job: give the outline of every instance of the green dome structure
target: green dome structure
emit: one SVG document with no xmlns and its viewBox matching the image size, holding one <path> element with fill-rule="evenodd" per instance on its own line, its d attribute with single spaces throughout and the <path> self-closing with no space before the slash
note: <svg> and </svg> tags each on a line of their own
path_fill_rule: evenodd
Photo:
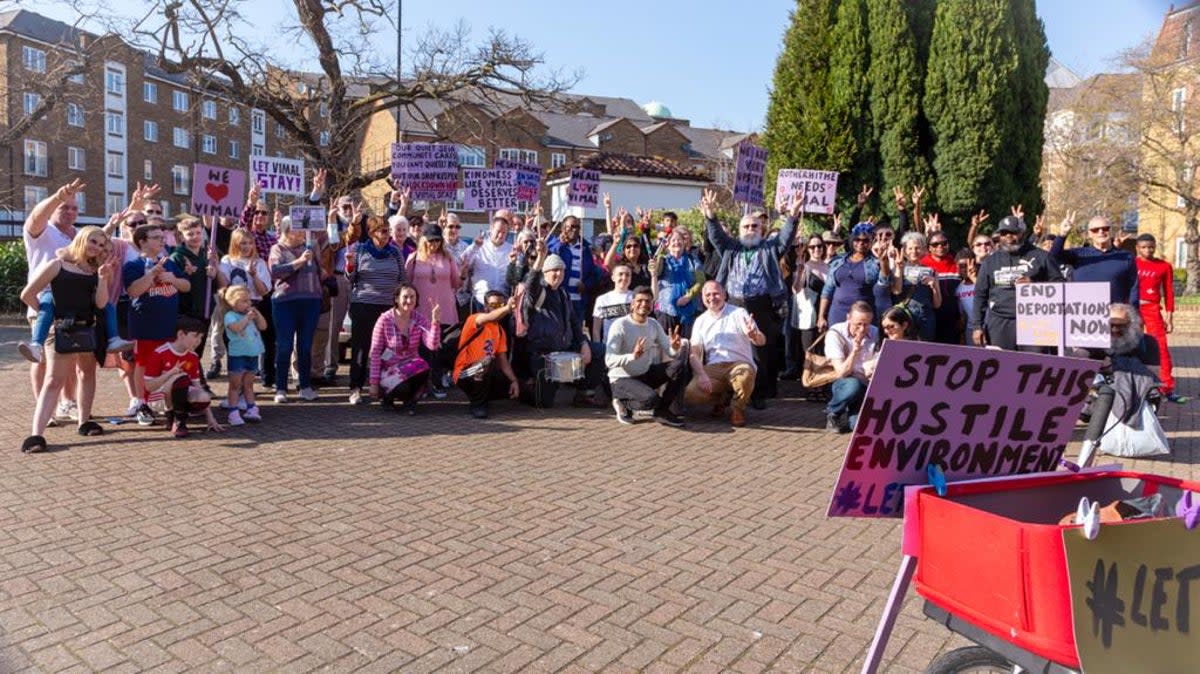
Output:
<svg viewBox="0 0 1200 674">
<path fill-rule="evenodd" d="M 643 108 L 647 115 L 654 118 L 671 118 L 673 117 L 669 108 L 663 103 L 656 101 L 652 101 L 645 104 Z"/>
</svg>

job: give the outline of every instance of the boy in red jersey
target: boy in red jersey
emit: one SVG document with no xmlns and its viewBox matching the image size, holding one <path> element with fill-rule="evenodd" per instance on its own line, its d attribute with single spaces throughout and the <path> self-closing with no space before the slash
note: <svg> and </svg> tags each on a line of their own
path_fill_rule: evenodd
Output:
<svg viewBox="0 0 1200 674">
<path fill-rule="evenodd" d="M 1153 336 L 1160 343 L 1161 377 L 1165 397 L 1173 403 L 1184 403 L 1188 399 L 1175 393 L 1175 385 L 1167 341 L 1167 334 L 1173 332 L 1174 292 L 1173 266 L 1166 261 L 1155 257 L 1156 239 L 1152 234 L 1146 233 L 1138 236 L 1136 240 L 1136 265 L 1139 278 L 1139 311 L 1144 321 L 1146 334 Z M 1164 303 L 1166 316 L 1164 321 L 1162 310 Z"/>
<path fill-rule="evenodd" d="M 204 321 L 182 315 L 177 321 L 175 339 L 159 346 L 151 352 L 145 363 L 145 389 L 148 396 L 153 392 L 162 392 L 168 410 L 167 415 L 168 427 L 176 438 L 188 437 L 187 420 L 189 413 L 204 412 L 209 429 L 216 431 L 225 430 L 217 422 L 209 406 L 211 395 L 201 387 L 200 361 L 195 351 L 207 330 L 207 325 Z"/>
</svg>

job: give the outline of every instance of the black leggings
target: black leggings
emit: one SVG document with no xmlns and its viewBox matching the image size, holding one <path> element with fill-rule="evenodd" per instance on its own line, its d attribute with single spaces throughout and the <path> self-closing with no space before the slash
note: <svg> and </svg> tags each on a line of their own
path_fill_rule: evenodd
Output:
<svg viewBox="0 0 1200 674">
<path fill-rule="evenodd" d="M 360 389 L 365 385 L 368 373 L 367 359 L 369 354 L 374 327 L 379 317 L 390 309 L 390 305 L 353 302 L 349 306 L 349 314 L 351 322 L 350 346 L 351 352 L 350 381 L 349 385 L 351 389 Z"/>
<path fill-rule="evenodd" d="M 415 401 L 417 394 L 422 390 L 429 378 L 430 372 L 428 369 L 402 382 L 383 394 L 383 406 L 390 406 L 396 403 L 406 404 Z"/>
</svg>

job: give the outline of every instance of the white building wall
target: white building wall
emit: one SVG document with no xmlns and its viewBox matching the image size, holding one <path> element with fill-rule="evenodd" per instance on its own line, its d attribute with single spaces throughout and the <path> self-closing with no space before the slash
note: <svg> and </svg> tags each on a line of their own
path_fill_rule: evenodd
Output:
<svg viewBox="0 0 1200 674">
<path fill-rule="evenodd" d="M 569 178 L 563 177 L 548 182 L 547 186 L 551 191 L 552 201 L 550 217 L 556 222 L 569 215 L 580 218 L 584 235 L 589 238 L 606 230 L 603 202 L 603 194 L 607 193 L 611 195 L 614 213 L 622 207 L 633 213 L 636 208 L 663 210 L 686 210 L 697 206 L 703 189 L 708 183 L 696 181 L 614 175 L 602 175 L 600 183 L 601 200 L 594 209 L 567 205 L 567 191 Z"/>
</svg>

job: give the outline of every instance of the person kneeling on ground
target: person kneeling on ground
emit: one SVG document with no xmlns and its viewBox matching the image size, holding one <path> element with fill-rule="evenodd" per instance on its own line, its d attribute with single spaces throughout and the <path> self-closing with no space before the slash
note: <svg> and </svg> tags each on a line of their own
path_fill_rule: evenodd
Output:
<svg viewBox="0 0 1200 674">
<path fill-rule="evenodd" d="M 208 328 L 207 322 L 182 315 L 176 323 L 176 332 L 174 340 L 160 345 L 150 353 L 145 364 L 145 389 L 148 393 L 162 391 L 167 409 L 167 424 L 175 438 L 183 438 L 188 436 L 187 420 L 190 414 L 204 413 L 208 428 L 215 431 L 225 430 L 215 418 L 210 407 L 211 395 L 201 387 L 199 356 L 195 352 Z"/>
<path fill-rule="evenodd" d="M 642 285 L 634 290 L 630 314 L 615 321 L 609 329 L 606 345 L 606 363 L 613 393 L 613 405 L 619 423 L 632 424 L 633 416 L 630 410 L 653 410 L 654 419 L 660 423 L 675 427 L 683 427 L 683 421 L 670 410 L 687 381 L 688 356 L 686 340 L 682 340 L 680 324 L 675 326 L 669 339 L 661 324 L 649 318 L 653 308 L 653 291 Z M 661 395 L 655 389 L 665 386 Z"/>
<path fill-rule="evenodd" d="M 486 292 L 485 301 L 487 311 L 470 315 L 463 324 L 453 371 L 454 381 L 468 397 L 471 415 L 478 419 L 488 418 L 489 399 L 516 398 L 519 394 L 519 384 L 508 360 L 508 350 L 506 333 L 501 323 L 515 309 L 515 299 L 506 299 L 503 292 L 494 290 Z"/>
<path fill-rule="evenodd" d="M 691 346 L 691 366 L 694 376 L 685 391 L 685 400 L 692 405 L 712 405 L 711 416 L 719 418 L 724 415 L 726 406 L 731 404 L 730 422 L 733 427 L 745 426 L 745 409 L 753 392 L 757 372 L 753 348 L 766 344 L 766 337 L 746 310 L 727 303 L 724 290 L 720 283 L 709 280 L 702 287 L 702 299 L 707 311 L 699 316 L 694 323 Z"/>
<path fill-rule="evenodd" d="M 876 352 L 879 342 L 879 330 L 872 325 L 873 311 L 868 303 L 860 301 L 854 303 L 849 310 L 846 321 L 832 325 L 825 339 L 825 354 L 831 361 L 839 378 L 833 382 L 831 399 L 826 408 L 827 422 L 826 431 L 844 433 L 852 430 L 856 424 L 859 411 L 862 405 L 868 384 L 876 366 Z"/>
</svg>

